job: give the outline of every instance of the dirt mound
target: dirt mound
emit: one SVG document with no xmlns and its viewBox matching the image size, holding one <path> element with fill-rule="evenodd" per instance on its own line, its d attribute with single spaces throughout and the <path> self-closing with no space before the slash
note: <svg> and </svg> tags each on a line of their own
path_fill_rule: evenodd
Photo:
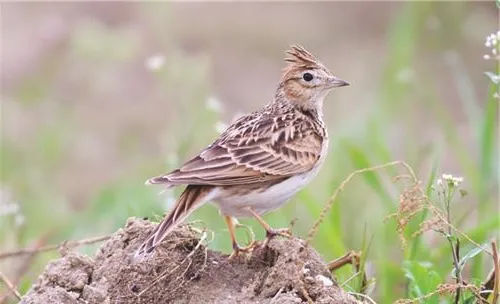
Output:
<svg viewBox="0 0 500 304">
<path fill-rule="evenodd" d="M 71 251 L 60 259 L 50 262 L 37 282 L 23 298 L 22 303 L 90 303 L 228 303 L 281 303 L 285 304 L 310 302 L 319 303 L 358 303 L 356 299 L 346 293 L 334 282 L 317 252 L 310 248 L 305 248 L 299 239 L 274 238 L 266 249 L 262 248 L 256 249 L 251 257 L 239 257 L 228 261 L 228 255 L 208 250 L 200 240 L 206 238 L 207 234 L 187 226 L 181 227 L 171 233 L 154 254 L 142 261 L 134 261 L 133 256 L 135 251 L 155 225 L 147 221 L 135 219 L 129 219 L 125 227 L 114 233 L 108 241 L 102 245 L 93 259 Z"/>
</svg>

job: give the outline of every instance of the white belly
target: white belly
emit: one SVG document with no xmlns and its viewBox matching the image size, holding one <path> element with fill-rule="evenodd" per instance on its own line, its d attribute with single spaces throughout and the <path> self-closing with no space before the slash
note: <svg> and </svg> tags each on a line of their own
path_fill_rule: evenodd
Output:
<svg viewBox="0 0 500 304">
<path fill-rule="evenodd" d="M 245 208 L 249 207 L 253 209 L 256 213 L 261 214 L 277 209 L 290 199 L 316 176 L 322 166 L 327 154 L 328 146 L 328 137 L 326 137 L 323 143 L 322 150 L 316 166 L 308 172 L 291 177 L 284 181 L 274 185 L 264 191 L 255 192 L 243 195 L 231 196 L 219 189 L 215 189 L 213 195 L 213 201 L 219 208 L 221 214 L 235 217 L 252 216 Z"/>
<path fill-rule="evenodd" d="M 237 196 L 228 196 L 221 192 L 213 198 L 215 204 L 219 207 L 221 214 L 237 217 L 247 216 L 251 216 L 245 208 L 250 207 L 259 214 L 262 214 L 273 210 L 279 207 L 285 203 L 308 183 L 318 172 L 319 166 L 306 173 L 288 178 L 288 179 L 280 183 L 274 185 L 264 191 L 251 193 Z"/>
</svg>

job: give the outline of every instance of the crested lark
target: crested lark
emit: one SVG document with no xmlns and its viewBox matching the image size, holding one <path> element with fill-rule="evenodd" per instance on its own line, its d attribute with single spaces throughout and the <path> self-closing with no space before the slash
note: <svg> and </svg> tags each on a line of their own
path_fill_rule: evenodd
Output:
<svg viewBox="0 0 500 304">
<path fill-rule="evenodd" d="M 213 201 L 219 208 L 227 223 L 235 255 L 247 249 L 239 247 L 236 241 L 232 217 L 250 216 L 256 218 L 266 230 L 267 239 L 274 235 L 284 233 L 284 229 L 273 229 L 261 218 L 262 214 L 280 207 L 302 188 L 316 175 L 325 159 L 328 147 L 328 136 L 323 119 L 322 107 L 324 98 L 333 88 L 348 85 L 348 83 L 334 76 L 310 53 L 300 46 L 294 45 L 287 53 L 285 60 L 287 64 L 272 102 L 255 112 L 242 116 L 237 120 L 210 145 L 199 154 L 171 173 L 149 179 L 146 184 L 164 184 L 167 188 L 182 185 L 187 185 L 174 207 L 155 229 L 137 251 L 136 256 L 142 256 L 152 251 L 176 225 L 182 221 L 192 212 L 206 202 Z"/>
</svg>

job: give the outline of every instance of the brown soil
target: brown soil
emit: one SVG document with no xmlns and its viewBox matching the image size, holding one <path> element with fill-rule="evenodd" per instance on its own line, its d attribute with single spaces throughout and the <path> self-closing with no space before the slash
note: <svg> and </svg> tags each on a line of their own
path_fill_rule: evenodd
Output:
<svg viewBox="0 0 500 304">
<path fill-rule="evenodd" d="M 229 260 L 227 255 L 207 249 L 201 240 L 208 234 L 188 226 L 184 226 L 171 233 L 153 255 L 142 261 L 134 261 L 133 255 L 140 243 L 152 229 L 154 225 L 146 220 L 129 219 L 124 229 L 119 230 L 99 249 L 94 258 L 71 252 L 48 264 L 45 270 L 36 283 L 24 297 L 21 303 L 152 303 L 291 303 L 358 303 L 356 299 L 346 293 L 332 279 L 319 255 L 314 249 L 303 247 L 303 241 L 296 239 L 274 238 L 267 248 L 257 248 L 251 256 L 237 258 Z"/>
</svg>

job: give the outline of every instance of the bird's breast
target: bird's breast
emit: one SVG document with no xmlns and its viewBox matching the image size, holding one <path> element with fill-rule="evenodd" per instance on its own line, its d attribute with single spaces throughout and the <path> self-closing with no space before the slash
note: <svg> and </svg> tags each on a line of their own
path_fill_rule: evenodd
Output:
<svg viewBox="0 0 500 304">
<path fill-rule="evenodd" d="M 278 208 L 293 197 L 299 191 L 305 187 L 318 173 L 325 159 L 328 146 L 327 141 L 323 143 L 322 152 L 315 166 L 310 171 L 292 176 L 280 182 L 268 182 L 260 184 L 254 184 L 250 186 L 240 185 L 220 189 L 216 198 L 214 198 L 214 202 L 219 208 L 222 214 L 236 217 L 251 216 L 245 208 L 249 207 L 259 214 L 263 214 Z"/>
</svg>

